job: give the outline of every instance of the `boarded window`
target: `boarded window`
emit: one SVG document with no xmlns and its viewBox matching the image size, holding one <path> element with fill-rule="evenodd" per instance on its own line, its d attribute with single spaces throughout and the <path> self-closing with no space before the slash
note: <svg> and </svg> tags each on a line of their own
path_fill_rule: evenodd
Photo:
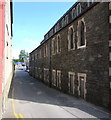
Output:
<svg viewBox="0 0 111 120">
<path fill-rule="evenodd" d="M 44 68 L 44 81 L 45 83 L 49 83 L 49 69 Z"/>
<path fill-rule="evenodd" d="M 68 80 L 69 78 L 68 83 L 69 93 L 74 94 L 74 88 L 75 88 L 74 84 L 74 80 L 75 76 L 74 72 L 68 72 Z"/>
<path fill-rule="evenodd" d="M 56 70 L 52 70 L 52 82 L 53 86 L 56 86 Z"/>
<path fill-rule="evenodd" d="M 78 83 L 79 81 L 78 90 L 78 94 L 81 98 L 85 99 L 86 97 L 86 74 L 84 73 L 78 73 Z"/>
<path fill-rule="evenodd" d="M 61 88 L 61 71 L 57 70 L 57 86 L 60 90 Z"/>
</svg>

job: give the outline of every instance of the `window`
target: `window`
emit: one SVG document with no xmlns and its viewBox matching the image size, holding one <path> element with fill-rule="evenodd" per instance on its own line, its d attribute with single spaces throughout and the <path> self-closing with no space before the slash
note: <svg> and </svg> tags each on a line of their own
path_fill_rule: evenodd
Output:
<svg viewBox="0 0 111 120">
<path fill-rule="evenodd" d="M 58 35 L 57 38 L 57 52 L 58 54 L 61 50 L 61 42 L 60 35 Z"/>
<path fill-rule="evenodd" d="M 66 15 L 65 18 L 64 22 L 66 26 L 68 23 L 68 15 Z"/>
<path fill-rule="evenodd" d="M 98 2 L 94 0 L 87 0 L 88 6 L 88 7 L 95 2 Z"/>
<path fill-rule="evenodd" d="M 46 34 L 46 41 L 48 38 L 48 34 Z"/>
<path fill-rule="evenodd" d="M 49 33 L 50 38 L 53 34 L 53 29 L 52 28 L 50 32 Z"/>
<path fill-rule="evenodd" d="M 85 25 L 83 21 L 80 21 L 78 25 L 78 48 L 85 47 L 86 45 L 85 33 L 86 31 Z"/>
<path fill-rule="evenodd" d="M 52 55 L 55 55 L 56 53 L 56 41 L 54 37 L 52 40 Z"/>
<path fill-rule="evenodd" d="M 6 57 L 8 60 L 9 56 L 9 44 L 7 40 L 6 44 L 7 48 L 6 46 Z"/>
<path fill-rule="evenodd" d="M 49 69 L 44 68 L 44 81 L 47 83 L 49 83 Z"/>
<path fill-rule="evenodd" d="M 35 54 L 35 58 L 37 61 L 37 51 Z"/>
<path fill-rule="evenodd" d="M 75 33 L 72 25 L 70 28 L 69 26 L 68 37 L 68 50 L 72 50 L 75 49 Z"/>
<path fill-rule="evenodd" d="M 74 72 L 68 72 L 68 83 L 69 93 L 74 94 L 75 85 L 74 84 L 75 75 Z"/>
<path fill-rule="evenodd" d="M 56 34 L 57 31 L 57 25 L 55 25 L 54 30 Z"/>
<path fill-rule="evenodd" d="M 32 60 L 34 60 L 34 55 L 32 55 Z"/>
<path fill-rule="evenodd" d="M 57 86 L 60 90 L 61 88 L 61 71 L 57 70 Z"/>
<path fill-rule="evenodd" d="M 78 94 L 81 98 L 85 99 L 86 97 L 86 91 L 87 93 L 86 88 L 86 74 L 84 73 L 78 73 L 78 84 L 79 82 L 78 89 Z"/>
<path fill-rule="evenodd" d="M 84 32 L 84 24 L 85 23 L 81 22 L 81 26 L 80 33 L 81 34 L 80 41 L 80 46 L 81 46 L 85 45 L 85 41 Z"/>
<path fill-rule="evenodd" d="M 41 49 L 38 51 L 37 58 L 41 58 L 42 57 L 41 50 Z"/>
<path fill-rule="evenodd" d="M 44 57 L 47 57 L 47 53 L 48 55 L 47 50 L 47 45 L 45 45 L 44 48 Z"/>
<path fill-rule="evenodd" d="M 87 2 L 81 2 L 81 12 L 83 12 L 86 8 L 87 10 L 88 4 Z"/>
<path fill-rule="evenodd" d="M 6 23 L 7 34 L 9 35 L 9 31 L 8 26 Z"/>
<path fill-rule="evenodd" d="M 62 27 L 64 27 L 64 17 L 62 20 Z"/>
<path fill-rule="evenodd" d="M 39 57 L 38 52 L 37 54 L 37 60 Z"/>
<path fill-rule="evenodd" d="M 70 48 L 73 49 L 73 44 L 74 46 L 73 42 L 74 44 L 73 39 L 73 29 L 71 27 L 70 32 Z"/>
<path fill-rule="evenodd" d="M 37 66 L 35 66 L 35 78 L 37 78 L 38 77 L 37 72 Z"/>
<path fill-rule="evenodd" d="M 61 28 L 58 26 L 60 26 L 58 22 L 57 25 L 57 31 Z"/>
<path fill-rule="evenodd" d="M 56 70 L 52 70 L 52 85 L 55 86 L 56 86 Z"/>
<path fill-rule="evenodd" d="M 75 8 L 73 8 L 72 11 L 72 19 L 76 18 L 77 13 Z"/>
<path fill-rule="evenodd" d="M 77 7 L 77 14 L 78 16 L 81 12 L 81 4 L 78 4 Z"/>
<path fill-rule="evenodd" d="M 38 75 L 37 75 L 39 79 L 42 79 L 42 69 L 40 68 L 38 68 Z"/>
</svg>

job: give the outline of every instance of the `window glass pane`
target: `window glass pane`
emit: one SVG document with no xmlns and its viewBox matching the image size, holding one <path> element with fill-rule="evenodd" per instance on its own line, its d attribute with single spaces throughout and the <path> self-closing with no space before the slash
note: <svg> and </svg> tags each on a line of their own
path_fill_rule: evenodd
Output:
<svg viewBox="0 0 111 120">
<path fill-rule="evenodd" d="M 84 32 L 84 24 L 85 23 L 81 22 L 81 32 L 80 30 L 81 34 L 80 32 L 81 36 L 80 41 L 80 46 L 81 46 L 85 45 L 85 41 Z"/>
<path fill-rule="evenodd" d="M 73 41 L 73 29 L 71 28 L 70 41 L 70 46 L 71 44 L 70 48 L 73 49 L 74 46 L 72 45 L 74 44 Z"/>
<path fill-rule="evenodd" d="M 60 37 L 58 35 L 58 52 L 60 52 Z"/>
</svg>

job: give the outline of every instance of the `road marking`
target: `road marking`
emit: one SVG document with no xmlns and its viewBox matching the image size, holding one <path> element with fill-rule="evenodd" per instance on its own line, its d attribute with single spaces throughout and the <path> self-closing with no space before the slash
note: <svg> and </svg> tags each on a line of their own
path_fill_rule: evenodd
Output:
<svg viewBox="0 0 111 120">
<path fill-rule="evenodd" d="M 15 117 L 15 118 L 19 119 L 17 118 L 22 118 L 22 120 L 24 120 L 24 118 L 22 114 L 21 113 L 17 114 L 15 111 L 15 110 L 14 97 L 14 87 L 12 90 L 12 107 L 13 113 Z"/>
<path fill-rule="evenodd" d="M 22 118 L 22 120 L 24 120 L 24 118 L 22 114 L 20 112 L 19 114 L 20 118 Z"/>
<path fill-rule="evenodd" d="M 19 118 L 16 112 L 15 111 L 14 97 L 14 87 L 12 90 L 12 107 L 15 118 Z"/>
<path fill-rule="evenodd" d="M 19 118 L 17 114 L 15 112 L 14 114 L 15 118 Z"/>
</svg>

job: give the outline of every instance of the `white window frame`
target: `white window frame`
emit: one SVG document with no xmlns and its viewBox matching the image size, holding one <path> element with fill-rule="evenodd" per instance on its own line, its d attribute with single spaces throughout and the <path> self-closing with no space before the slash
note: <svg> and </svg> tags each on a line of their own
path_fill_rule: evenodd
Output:
<svg viewBox="0 0 111 120">
<path fill-rule="evenodd" d="M 64 22 L 66 26 L 68 23 L 68 14 L 67 14 L 64 19 L 65 19 Z"/>
<path fill-rule="evenodd" d="M 84 20 L 84 18 L 78 21 L 77 32 L 77 49 L 84 48 L 86 47 L 86 26 Z M 84 24 L 84 33 L 85 45 L 81 46 L 80 43 L 80 38 L 81 40 L 80 36 L 81 38 L 80 31 L 81 27 L 80 29 L 81 25 L 80 23 L 83 22 Z"/>
<path fill-rule="evenodd" d="M 72 19 L 76 18 L 77 15 L 77 13 L 76 14 L 76 16 L 74 16 L 74 12 L 76 12 L 78 11 L 76 10 L 78 9 L 74 8 L 73 7 L 72 12 L 71 16 L 72 14 Z"/>
<path fill-rule="evenodd" d="M 68 29 L 68 51 L 75 50 L 75 34 L 73 25 L 71 25 Z M 71 49 L 71 48 L 70 45 L 71 47 L 71 42 L 70 33 L 71 29 L 73 29 L 73 49 Z"/>
<path fill-rule="evenodd" d="M 81 15 L 81 4 L 79 3 L 76 8 L 78 9 L 76 9 L 77 11 L 77 17 L 80 13 Z M 79 13 L 78 8 L 80 5 L 80 11 Z"/>
</svg>

